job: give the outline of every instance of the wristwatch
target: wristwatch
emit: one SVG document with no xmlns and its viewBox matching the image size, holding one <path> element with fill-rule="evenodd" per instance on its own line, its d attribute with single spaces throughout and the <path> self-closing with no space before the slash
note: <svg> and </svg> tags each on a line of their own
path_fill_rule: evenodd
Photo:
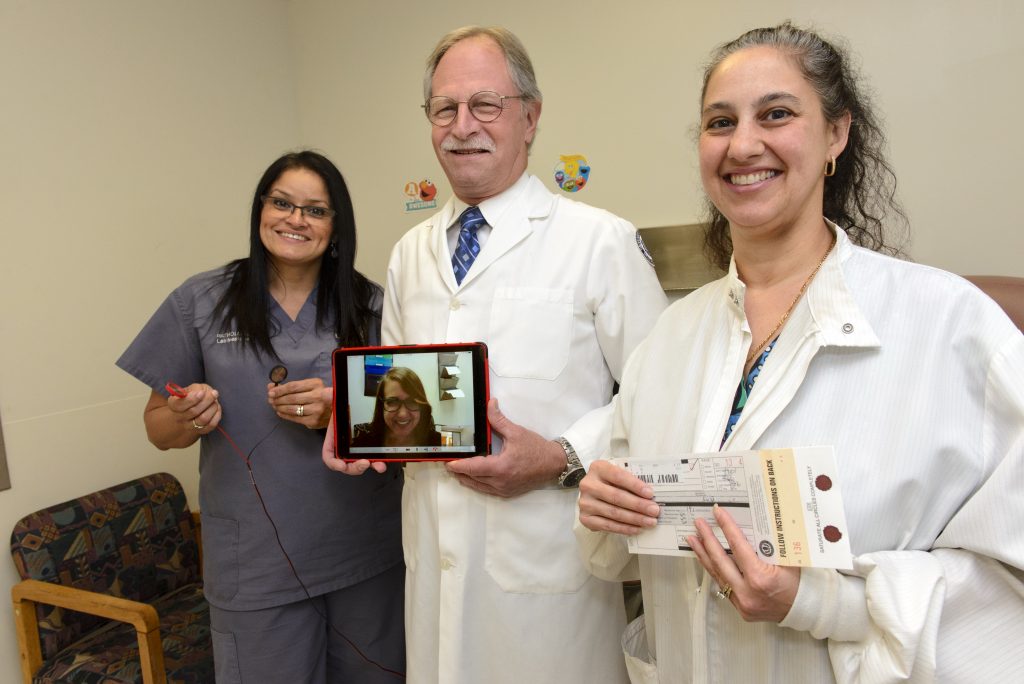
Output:
<svg viewBox="0 0 1024 684">
<path fill-rule="evenodd" d="M 566 469 L 558 476 L 558 483 L 560 487 L 568 489 L 577 487 L 586 473 L 572 445 L 564 437 L 560 437 L 555 440 L 563 449 L 565 453 L 567 462 Z"/>
</svg>

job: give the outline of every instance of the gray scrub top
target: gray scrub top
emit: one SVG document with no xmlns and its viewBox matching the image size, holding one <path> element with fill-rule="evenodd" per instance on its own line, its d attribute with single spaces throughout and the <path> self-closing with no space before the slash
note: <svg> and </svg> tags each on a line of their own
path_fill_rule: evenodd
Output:
<svg viewBox="0 0 1024 684">
<path fill-rule="evenodd" d="M 315 289 L 294 321 L 271 299 L 269 314 L 280 330 L 271 340 L 280 362 L 243 346 L 237 333 L 212 320 L 212 312 L 227 284 L 224 267 L 192 277 L 170 294 L 116 364 L 164 396 L 168 380 L 183 386 L 202 381 L 218 390 L 222 411 L 221 426 L 251 459 L 253 477 L 299 577 L 313 596 L 355 584 L 402 562 L 400 530 L 401 469 L 392 465 L 384 475 L 369 471 L 361 477 L 346 476 L 327 470 L 320 459 L 324 433 L 278 418 L 268 404 L 266 387 L 270 369 L 281 362 L 288 370 L 288 380 L 318 377 L 331 386 L 331 354 L 337 345 L 333 329 L 317 329 Z M 205 592 L 210 603 L 227 610 L 255 610 L 304 599 L 305 593 L 288 565 L 252 485 L 244 461 L 219 430 L 200 438 L 200 508 L 202 516 Z M 377 287 L 371 305 L 376 314 L 368 343 L 378 344 L 382 292 Z"/>
</svg>

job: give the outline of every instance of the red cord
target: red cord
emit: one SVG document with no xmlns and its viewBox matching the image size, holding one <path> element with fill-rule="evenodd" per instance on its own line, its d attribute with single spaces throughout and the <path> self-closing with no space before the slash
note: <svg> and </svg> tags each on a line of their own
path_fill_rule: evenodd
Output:
<svg viewBox="0 0 1024 684">
<path fill-rule="evenodd" d="M 331 630 L 340 637 L 366 662 L 389 674 L 405 679 L 405 674 L 391 669 L 373 660 L 364 654 L 356 644 L 330 622 L 325 614 L 321 612 L 313 602 L 313 598 L 308 589 L 301 579 L 292 560 L 281 542 L 279 531 L 271 516 L 255 480 L 251 463 L 251 456 L 255 451 L 277 428 L 279 424 L 275 424 L 271 431 L 259 440 L 247 456 L 229 434 L 219 424 L 215 427 L 226 439 L 245 464 L 249 474 L 252 485 L 267 519 L 274 531 L 277 543 L 295 578 L 303 590 L 313 609 Z M 187 391 L 171 381 L 164 386 L 167 392 L 179 398 L 187 397 Z"/>
</svg>

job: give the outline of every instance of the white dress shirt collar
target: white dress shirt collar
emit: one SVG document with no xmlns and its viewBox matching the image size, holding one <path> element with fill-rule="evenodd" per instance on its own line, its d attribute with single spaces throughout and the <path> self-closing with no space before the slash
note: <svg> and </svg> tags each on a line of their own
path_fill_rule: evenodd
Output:
<svg viewBox="0 0 1024 684">
<path fill-rule="evenodd" d="M 524 172 L 517 181 L 504 191 L 495 196 L 481 202 L 478 206 L 486 222 L 477 232 L 477 238 L 482 250 L 492 230 L 499 225 L 508 208 L 518 201 L 521 194 L 525 192 L 529 182 L 529 174 Z M 450 254 L 453 254 L 456 247 L 460 228 L 458 219 L 469 205 L 457 197 L 452 197 L 452 221 L 447 228 L 447 238 Z"/>
</svg>

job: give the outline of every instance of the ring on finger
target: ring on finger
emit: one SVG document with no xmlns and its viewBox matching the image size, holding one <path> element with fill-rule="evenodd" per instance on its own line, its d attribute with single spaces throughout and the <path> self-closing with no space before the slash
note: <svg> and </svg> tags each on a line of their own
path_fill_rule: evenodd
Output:
<svg viewBox="0 0 1024 684">
<path fill-rule="evenodd" d="M 300 417 L 304 416 L 304 405 L 298 405 L 296 408 L 296 415 Z"/>
<path fill-rule="evenodd" d="M 721 585 L 719 589 L 715 593 L 716 598 L 721 599 L 727 599 L 730 597 L 733 590 L 732 587 L 727 584 Z"/>
<path fill-rule="evenodd" d="M 197 430 L 201 430 L 205 428 L 206 426 L 198 424 L 195 420 L 194 418 L 192 421 L 192 427 Z"/>
</svg>

